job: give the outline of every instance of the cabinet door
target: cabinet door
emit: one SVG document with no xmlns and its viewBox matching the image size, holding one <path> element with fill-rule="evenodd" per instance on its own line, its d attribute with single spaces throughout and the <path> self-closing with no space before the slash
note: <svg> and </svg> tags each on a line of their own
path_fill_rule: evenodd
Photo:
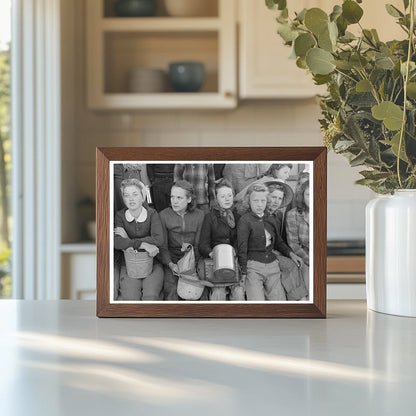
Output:
<svg viewBox="0 0 416 416">
<path fill-rule="evenodd" d="M 289 58 L 292 50 L 284 44 L 277 32 L 277 24 L 275 18 L 278 12 L 267 9 L 264 1 L 239 0 L 240 33 L 239 46 L 239 89 L 241 98 L 302 98 L 314 96 L 323 90 L 314 85 L 310 74 L 296 66 L 295 60 Z M 329 0 L 322 1 L 316 0 L 300 0 L 296 2 L 296 10 L 313 7 L 320 7 L 327 11 L 332 8 L 324 6 Z"/>
<path fill-rule="evenodd" d="M 314 85 L 310 74 L 296 66 L 295 61 L 289 58 L 292 50 L 284 44 L 277 32 L 277 24 L 275 20 L 278 12 L 267 9 L 264 0 L 238 0 L 240 27 L 239 52 L 239 89 L 241 98 L 302 98 L 324 93 L 326 88 Z M 395 38 L 403 38 L 403 33 L 395 21 L 386 11 L 384 3 L 377 0 L 366 0 L 360 6 L 365 10 L 361 23 L 365 28 L 376 28 L 382 41 L 386 41 Z M 319 7 L 329 13 L 335 4 L 342 4 L 342 0 L 299 0 L 288 4 L 290 12 L 299 11 L 304 8 Z M 393 0 L 388 2 L 395 5 L 400 9 L 404 8 L 402 0 Z M 358 34 L 360 30 L 359 25 L 351 25 L 348 30 Z"/>
</svg>

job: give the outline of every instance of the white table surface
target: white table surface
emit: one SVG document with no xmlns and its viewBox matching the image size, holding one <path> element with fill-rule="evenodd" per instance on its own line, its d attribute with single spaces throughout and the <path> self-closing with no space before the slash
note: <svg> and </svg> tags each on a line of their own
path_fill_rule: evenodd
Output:
<svg viewBox="0 0 416 416">
<path fill-rule="evenodd" d="M 0 301 L 0 416 L 26 415 L 30 416 L 69 415 L 191 415 L 195 416 L 250 415 L 412 415 L 416 415 L 416 319 L 391 316 L 368 311 L 363 301 L 329 301 L 327 320 L 203 319 L 99 319 L 95 317 L 95 302 L 85 301 Z"/>
</svg>

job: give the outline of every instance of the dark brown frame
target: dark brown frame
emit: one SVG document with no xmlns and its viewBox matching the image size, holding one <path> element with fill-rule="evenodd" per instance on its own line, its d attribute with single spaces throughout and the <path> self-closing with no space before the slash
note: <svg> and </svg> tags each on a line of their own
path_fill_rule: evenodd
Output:
<svg viewBox="0 0 416 416">
<path fill-rule="evenodd" d="M 323 147 L 283 147 L 197 148 L 161 148 L 97 148 L 96 155 L 97 246 L 97 300 L 96 311 L 98 317 L 188 317 L 199 318 L 203 317 L 218 318 L 326 318 L 326 274 L 327 184 L 327 150 Z M 110 254 L 109 228 L 110 224 L 110 180 L 109 169 L 110 161 L 147 161 L 145 160 L 162 161 L 210 160 L 215 161 L 257 161 L 284 160 L 313 161 L 314 206 L 314 232 L 313 236 L 314 270 L 313 303 L 296 303 L 280 304 L 265 302 L 260 304 L 227 302 L 214 304 L 193 302 L 173 303 L 150 303 L 130 304 L 110 303 L 110 284 L 109 280 Z"/>
</svg>

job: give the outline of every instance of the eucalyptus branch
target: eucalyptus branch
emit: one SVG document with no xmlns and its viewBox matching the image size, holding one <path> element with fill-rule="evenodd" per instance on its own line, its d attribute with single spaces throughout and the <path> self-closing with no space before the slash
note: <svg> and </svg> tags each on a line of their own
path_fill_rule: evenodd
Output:
<svg viewBox="0 0 416 416">
<path fill-rule="evenodd" d="M 409 71 L 412 53 L 413 46 L 414 28 L 414 0 L 410 0 L 409 4 L 410 8 L 410 24 L 409 33 L 408 50 L 406 64 L 406 71 L 404 77 L 404 85 L 403 89 L 404 93 L 403 108 L 402 124 L 401 127 L 397 158 L 397 172 L 399 184 L 400 187 L 403 188 L 400 169 L 400 158 L 403 145 L 406 123 L 407 97 L 407 85 L 409 77 Z"/>
</svg>

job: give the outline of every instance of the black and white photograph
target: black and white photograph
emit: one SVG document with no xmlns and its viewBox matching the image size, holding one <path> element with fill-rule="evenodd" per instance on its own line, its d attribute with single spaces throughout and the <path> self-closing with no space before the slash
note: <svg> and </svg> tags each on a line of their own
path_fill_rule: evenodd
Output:
<svg viewBox="0 0 416 416">
<path fill-rule="evenodd" d="M 313 303 L 313 250 L 311 242 L 313 237 L 313 161 L 266 161 L 245 163 L 232 161 L 154 161 L 130 161 L 110 161 L 110 303 L 172 302 L 255 303 L 263 302 L 286 303 Z"/>
</svg>

